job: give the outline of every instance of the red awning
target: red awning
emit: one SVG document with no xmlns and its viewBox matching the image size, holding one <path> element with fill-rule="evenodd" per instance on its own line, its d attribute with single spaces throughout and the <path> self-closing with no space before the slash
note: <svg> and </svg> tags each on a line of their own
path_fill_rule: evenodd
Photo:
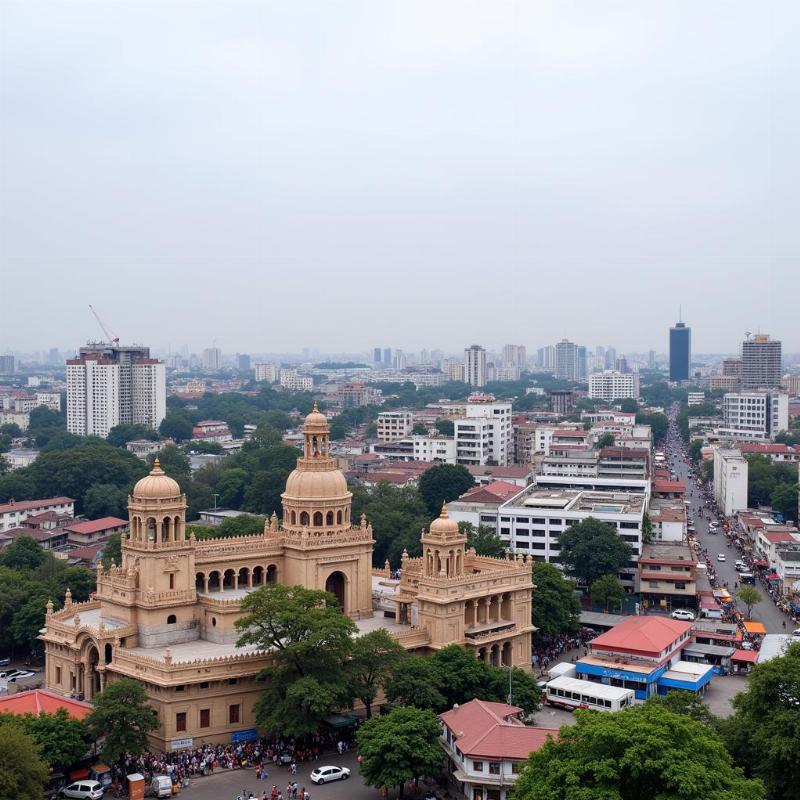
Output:
<svg viewBox="0 0 800 800">
<path fill-rule="evenodd" d="M 769 574 L 766 577 L 768 581 L 778 581 L 781 579 L 780 578 L 777 573 L 773 571 Z"/>
<path fill-rule="evenodd" d="M 757 567 L 762 567 L 762 568 L 770 566 L 767 560 L 754 560 L 753 564 Z"/>
<path fill-rule="evenodd" d="M 736 649 L 730 658 L 734 661 L 753 663 L 757 663 L 758 652 L 754 650 L 750 650 Z"/>
</svg>

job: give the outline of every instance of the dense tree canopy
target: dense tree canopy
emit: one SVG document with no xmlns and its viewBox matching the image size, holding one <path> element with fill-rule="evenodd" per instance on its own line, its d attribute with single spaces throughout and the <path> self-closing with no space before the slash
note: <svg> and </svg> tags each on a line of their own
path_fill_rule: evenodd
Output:
<svg viewBox="0 0 800 800">
<path fill-rule="evenodd" d="M 795 800 L 800 784 L 800 644 L 796 643 L 790 646 L 786 654 L 756 666 L 748 679 L 747 690 L 737 695 L 732 701 L 735 711 L 733 716 L 721 722 L 724 737 L 737 763 L 743 765 L 747 774 L 761 779 L 766 784 L 768 800 Z"/>
<path fill-rule="evenodd" d="M 372 716 L 372 705 L 379 691 L 395 673 L 399 665 L 407 656 L 405 649 L 384 629 L 379 628 L 354 639 L 347 663 L 347 673 L 352 694 L 365 705 L 367 720 Z"/>
<path fill-rule="evenodd" d="M 15 721 L 4 718 L 0 720 L 0 797 L 16 800 L 42 800 L 45 781 L 48 775 L 48 765 L 41 756 L 39 748 L 31 736 Z"/>
<path fill-rule="evenodd" d="M 504 557 L 507 548 L 500 537 L 493 528 L 484 525 L 480 525 L 476 527 L 471 523 L 467 522 L 459 522 L 459 529 L 467 535 L 467 548 L 474 548 L 478 555 L 497 557 Z"/>
<path fill-rule="evenodd" d="M 676 800 L 683 797 L 687 800 L 759 800 L 765 796 L 760 782 L 746 779 L 734 765 L 721 740 L 708 726 L 685 715 L 673 713 L 663 706 L 646 704 L 616 713 L 602 713 L 594 711 L 575 711 L 576 724 L 561 726 L 558 741 L 549 740 L 544 747 L 530 756 L 511 793 L 512 800 Z"/>
<path fill-rule="evenodd" d="M 122 424 L 113 427 L 106 438 L 109 444 L 118 447 L 125 447 L 130 441 L 143 439 L 153 441 L 158 440 L 159 432 L 147 426 L 139 424 Z"/>
<path fill-rule="evenodd" d="M 462 465 L 440 464 L 432 467 L 422 474 L 419 480 L 419 492 L 426 506 L 429 516 L 433 518 L 439 515 L 443 503 L 453 501 L 475 486 L 474 480 L 468 470 Z"/>
<path fill-rule="evenodd" d="M 578 630 L 581 607 L 572 582 L 564 577 L 560 570 L 555 565 L 545 562 L 535 561 L 533 567 L 533 580 L 535 587 L 532 596 L 532 621 L 540 633 L 551 637 L 564 633 L 574 633 Z"/>
<path fill-rule="evenodd" d="M 797 465 L 777 462 L 773 462 L 765 456 L 757 454 L 747 456 L 748 466 L 748 503 L 751 508 L 770 505 L 777 488 L 785 483 L 796 487 L 798 480 Z M 777 498 L 779 502 L 783 502 L 786 497 L 782 491 Z"/>
<path fill-rule="evenodd" d="M 435 425 L 437 432 L 443 436 L 454 436 L 454 421 L 451 419 L 443 418 L 436 420 Z"/>
<path fill-rule="evenodd" d="M 90 740 L 87 729 L 82 721 L 69 716 L 65 708 L 60 708 L 53 714 L 41 713 L 37 715 L 28 714 L 14 718 L 33 739 L 39 747 L 42 758 L 53 768 L 65 768 L 70 766 L 80 758 L 89 750 Z"/>
<path fill-rule="evenodd" d="M 559 537 L 562 561 L 568 573 L 589 586 L 602 575 L 618 573 L 630 560 L 632 551 L 630 547 L 618 534 L 615 528 L 592 517 L 589 517 L 580 523 L 570 526 Z"/>
<path fill-rule="evenodd" d="M 611 609 L 616 610 L 621 603 L 625 595 L 624 589 L 616 574 L 607 574 L 599 577 L 591 584 L 590 593 L 592 601 L 595 605 L 601 607 L 606 613 Z"/>
<path fill-rule="evenodd" d="M 385 716 L 369 719 L 357 732 L 358 751 L 362 759 L 360 770 L 366 784 L 376 788 L 387 787 L 398 787 L 400 796 L 404 796 L 405 783 L 418 777 L 438 774 L 441 768 L 442 752 L 439 744 L 440 730 L 438 719 L 431 711 L 410 707 L 396 708 Z"/>
</svg>

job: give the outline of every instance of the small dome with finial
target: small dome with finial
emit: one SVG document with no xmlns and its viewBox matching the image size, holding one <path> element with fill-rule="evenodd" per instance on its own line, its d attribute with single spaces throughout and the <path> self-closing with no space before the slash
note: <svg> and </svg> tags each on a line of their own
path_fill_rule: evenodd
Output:
<svg viewBox="0 0 800 800">
<path fill-rule="evenodd" d="M 138 500 L 165 499 L 177 499 L 181 497 L 180 485 L 173 479 L 167 476 L 160 464 L 160 460 L 156 457 L 153 463 L 153 467 L 148 475 L 137 482 L 131 495 Z"/>
<path fill-rule="evenodd" d="M 315 399 L 312 412 L 305 417 L 304 426 L 304 431 L 327 432 L 328 430 L 328 424 L 327 417 L 319 411 L 318 404 Z"/>
<path fill-rule="evenodd" d="M 440 516 L 432 522 L 429 528 L 430 533 L 443 534 L 459 534 L 458 523 L 449 517 L 445 502 L 443 502 Z"/>
</svg>

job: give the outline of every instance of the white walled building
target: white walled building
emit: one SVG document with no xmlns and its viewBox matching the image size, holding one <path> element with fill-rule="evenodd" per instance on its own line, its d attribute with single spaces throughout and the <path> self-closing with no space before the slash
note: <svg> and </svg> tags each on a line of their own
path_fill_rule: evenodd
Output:
<svg viewBox="0 0 800 800">
<path fill-rule="evenodd" d="M 714 495 L 719 508 L 725 516 L 733 516 L 737 511 L 748 508 L 748 463 L 739 450 L 714 447 Z"/>
<path fill-rule="evenodd" d="M 220 348 L 214 347 L 204 349 L 202 358 L 203 368 L 207 370 L 213 370 L 215 371 L 221 369 L 222 363 L 222 354 Z"/>
<path fill-rule="evenodd" d="M 723 398 L 723 426 L 718 432 L 721 437 L 748 440 L 769 440 L 788 428 L 788 395 L 780 392 L 750 391 L 747 392 L 726 393 Z"/>
<path fill-rule="evenodd" d="M 309 391 L 313 390 L 313 377 L 305 375 L 300 375 L 296 369 L 280 369 L 280 385 L 284 388 L 291 391 Z"/>
<path fill-rule="evenodd" d="M 619 399 L 637 399 L 639 395 L 639 373 L 623 373 L 611 370 L 593 374 L 589 376 L 589 398 L 603 400 L 608 402 Z"/>
<path fill-rule="evenodd" d="M 443 436 L 436 437 L 424 436 L 412 436 L 414 460 L 420 461 L 452 464 L 456 464 L 456 438 Z"/>
<path fill-rule="evenodd" d="M 377 438 L 381 441 L 388 442 L 403 438 L 410 435 L 412 431 L 414 422 L 414 417 L 412 411 L 398 410 L 396 411 L 388 411 L 379 413 L 377 419 Z"/>
<path fill-rule="evenodd" d="M 132 417 L 132 424 L 139 424 L 156 430 L 166 415 L 166 389 L 165 366 L 163 362 L 153 359 L 135 361 L 131 366 L 131 376 L 132 390 L 131 395 Z"/>
<path fill-rule="evenodd" d="M 467 465 L 485 465 L 491 463 L 500 466 L 508 466 L 511 454 L 512 444 L 511 403 L 495 402 L 491 395 L 472 397 L 465 407 L 466 417 L 454 420 L 456 452 L 456 463 Z"/>
<path fill-rule="evenodd" d="M 278 379 L 278 368 L 276 364 L 272 363 L 262 363 L 264 362 L 254 364 L 255 376 L 255 380 L 258 382 L 264 382 L 275 383 Z"/>
<path fill-rule="evenodd" d="M 67 428 L 70 433 L 83 436 L 92 435 L 106 437 L 112 428 L 120 423 L 120 376 L 119 365 L 112 361 L 101 359 L 84 358 L 68 360 L 66 369 L 67 387 Z"/>
<path fill-rule="evenodd" d="M 487 379 L 486 352 L 484 348 L 478 345 L 472 345 L 464 351 L 464 369 L 463 380 L 472 386 L 479 388 L 485 386 Z"/>
</svg>

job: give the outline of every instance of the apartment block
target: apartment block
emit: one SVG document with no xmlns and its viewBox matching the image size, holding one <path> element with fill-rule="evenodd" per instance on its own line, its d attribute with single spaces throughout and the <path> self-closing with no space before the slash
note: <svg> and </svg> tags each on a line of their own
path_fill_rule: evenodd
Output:
<svg viewBox="0 0 800 800">
<path fill-rule="evenodd" d="M 377 420 L 377 438 L 383 442 L 388 442 L 403 438 L 410 435 L 413 429 L 414 417 L 412 411 L 397 410 L 399 411 L 388 411 L 379 413 Z"/>
<path fill-rule="evenodd" d="M 605 371 L 600 373 L 596 373 L 589 376 L 589 399 L 599 399 L 609 402 L 620 399 L 637 399 L 639 395 L 639 373 L 626 373 L 615 371 Z"/>
<path fill-rule="evenodd" d="M 748 507 L 748 463 L 739 449 L 714 447 L 714 478 L 713 485 L 715 498 L 721 512 L 728 517 Z"/>
<path fill-rule="evenodd" d="M 749 440 L 769 440 L 788 428 L 788 395 L 784 393 L 752 391 L 748 392 L 726 393 L 723 398 L 723 427 L 718 432 L 720 436 L 734 439 Z"/>
</svg>

